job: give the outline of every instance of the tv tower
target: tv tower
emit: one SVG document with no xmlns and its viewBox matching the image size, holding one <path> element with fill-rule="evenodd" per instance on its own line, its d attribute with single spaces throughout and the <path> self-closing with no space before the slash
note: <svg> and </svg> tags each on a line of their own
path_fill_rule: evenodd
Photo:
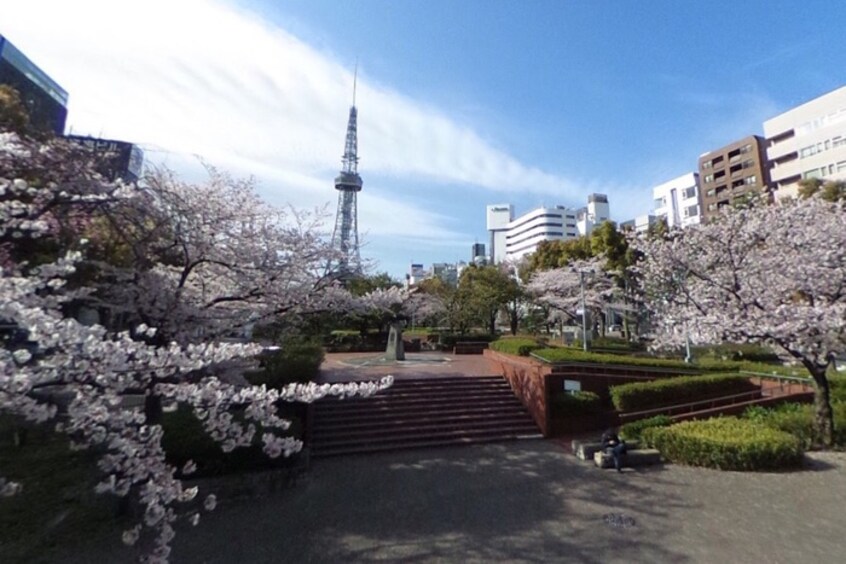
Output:
<svg viewBox="0 0 846 564">
<path fill-rule="evenodd" d="M 357 153 L 357 110 L 355 104 L 357 73 L 357 68 L 354 76 L 353 103 L 350 109 L 346 135 L 345 148 L 342 160 L 342 169 L 335 179 L 335 189 L 339 191 L 339 195 L 336 219 L 332 240 L 332 247 L 341 254 L 338 261 L 339 273 L 343 278 L 360 273 L 361 266 L 357 220 L 357 194 L 362 188 L 362 180 L 357 171 L 358 158 Z"/>
</svg>

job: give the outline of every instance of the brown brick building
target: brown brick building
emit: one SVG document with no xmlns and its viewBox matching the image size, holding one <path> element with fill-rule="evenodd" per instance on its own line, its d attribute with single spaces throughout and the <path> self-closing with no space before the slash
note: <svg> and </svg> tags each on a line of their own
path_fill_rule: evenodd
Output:
<svg viewBox="0 0 846 564">
<path fill-rule="evenodd" d="M 769 181 L 768 164 L 766 154 L 766 140 L 762 137 L 753 135 L 739 140 L 719 149 L 701 155 L 699 159 L 700 189 L 700 205 L 703 222 L 714 216 L 721 207 L 742 201 L 748 194 L 768 191 Z"/>
</svg>

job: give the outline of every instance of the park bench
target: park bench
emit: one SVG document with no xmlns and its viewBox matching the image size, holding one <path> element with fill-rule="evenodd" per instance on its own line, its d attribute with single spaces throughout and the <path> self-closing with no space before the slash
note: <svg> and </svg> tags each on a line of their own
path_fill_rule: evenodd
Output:
<svg viewBox="0 0 846 564">
<path fill-rule="evenodd" d="M 484 350 L 489 348 L 489 343 L 482 341 L 479 342 L 468 341 L 464 342 L 456 342 L 454 348 L 454 354 L 483 354 Z"/>
</svg>

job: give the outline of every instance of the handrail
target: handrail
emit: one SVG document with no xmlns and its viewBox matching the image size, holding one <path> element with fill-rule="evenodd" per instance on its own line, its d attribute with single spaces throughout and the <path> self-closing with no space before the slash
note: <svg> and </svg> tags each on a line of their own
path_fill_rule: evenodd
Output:
<svg viewBox="0 0 846 564">
<path fill-rule="evenodd" d="M 809 378 L 802 377 L 796 376 L 785 376 L 774 373 L 767 373 L 751 371 L 742 370 L 738 372 L 741 374 L 748 375 L 760 378 L 768 378 L 778 380 L 796 381 L 797 382 L 809 384 L 810 382 Z"/>
<path fill-rule="evenodd" d="M 633 417 L 644 418 L 653 415 L 658 415 L 662 414 L 671 415 L 678 411 L 687 412 L 693 412 L 698 410 L 694 408 L 706 405 L 717 407 L 713 404 L 718 401 L 731 400 L 727 405 L 734 405 L 740 402 L 735 402 L 734 400 L 743 398 L 754 399 L 761 397 L 761 390 L 753 390 L 746 392 L 725 396 L 721 396 L 698 401 L 655 408 L 634 412 L 625 412 L 620 414 L 620 419 L 628 419 Z"/>
</svg>

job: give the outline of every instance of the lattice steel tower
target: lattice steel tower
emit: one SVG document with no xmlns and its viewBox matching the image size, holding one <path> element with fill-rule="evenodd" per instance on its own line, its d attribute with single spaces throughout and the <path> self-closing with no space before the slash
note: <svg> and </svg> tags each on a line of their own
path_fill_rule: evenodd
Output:
<svg viewBox="0 0 846 564">
<path fill-rule="evenodd" d="M 362 180 L 357 171 L 358 158 L 357 153 L 357 110 L 355 104 L 355 78 L 354 80 L 353 103 L 350 109 L 346 135 L 345 148 L 342 160 L 342 169 L 335 179 L 335 189 L 339 191 L 339 195 L 336 219 L 332 240 L 332 247 L 341 254 L 338 261 L 339 273 L 343 277 L 359 273 L 361 268 L 357 219 L 357 194 L 362 188 Z"/>
</svg>

